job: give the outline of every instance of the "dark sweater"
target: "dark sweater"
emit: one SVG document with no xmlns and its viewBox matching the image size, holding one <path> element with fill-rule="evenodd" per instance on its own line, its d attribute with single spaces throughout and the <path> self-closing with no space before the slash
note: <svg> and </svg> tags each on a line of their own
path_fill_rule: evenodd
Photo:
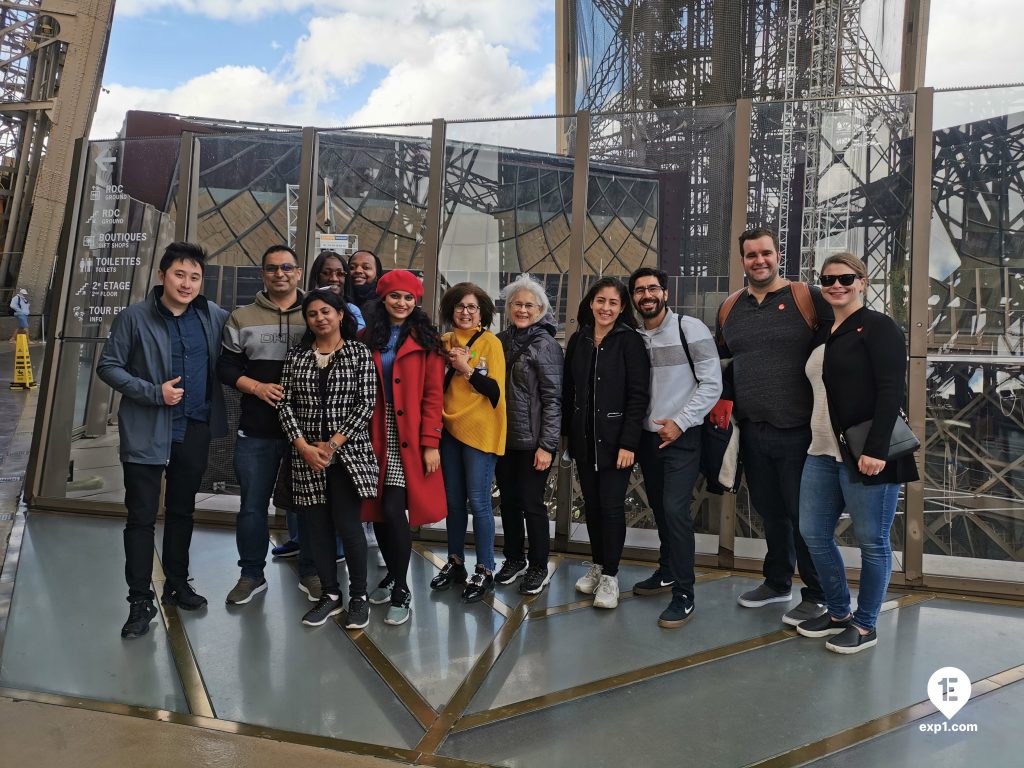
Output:
<svg viewBox="0 0 1024 768">
<path fill-rule="evenodd" d="M 737 418 L 742 421 L 764 422 L 781 429 L 809 426 L 813 404 L 813 392 L 803 369 L 814 345 L 814 333 L 803 319 L 792 297 L 792 291 L 788 284 L 777 291 L 768 293 L 759 305 L 748 290 L 735 304 L 718 334 L 726 343 L 718 348 L 722 359 L 732 357 L 731 378 Z M 811 286 L 811 295 L 816 309 L 819 325 L 831 325 L 833 313 L 817 288 Z"/>
<path fill-rule="evenodd" d="M 846 319 L 829 337 L 825 348 L 823 375 L 829 406 L 830 417 L 837 440 L 846 428 L 871 420 L 872 426 L 865 444 L 864 453 L 870 457 L 884 459 L 887 454 L 892 430 L 904 401 L 906 390 L 907 352 L 904 334 L 890 317 L 873 310 L 862 308 Z M 887 463 L 882 472 L 874 476 L 861 475 L 840 444 L 853 479 L 868 485 L 918 480 L 916 464 L 912 456 Z"/>
</svg>

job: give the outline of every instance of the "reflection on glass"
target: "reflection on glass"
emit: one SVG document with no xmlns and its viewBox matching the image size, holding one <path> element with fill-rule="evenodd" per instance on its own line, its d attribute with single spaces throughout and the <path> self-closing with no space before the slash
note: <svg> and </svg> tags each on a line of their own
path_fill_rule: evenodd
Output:
<svg viewBox="0 0 1024 768">
<path fill-rule="evenodd" d="M 381 259 L 385 269 L 401 268 L 419 271 L 423 269 L 422 241 L 425 228 L 430 157 L 429 126 L 399 126 L 387 129 L 387 133 L 344 131 L 319 133 L 319 158 L 316 223 L 318 233 L 344 234 L 350 238 L 344 249 L 332 248 L 346 256 L 360 249 L 372 251 Z"/>
<path fill-rule="evenodd" d="M 974 568 L 959 558 L 1002 561 L 1005 566 L 984 572 L 992 577 L 1024 580 L 1024 493 L 1024 376 L 1021 365 L 984 362 L 953 362 L 941 356 L 929 357 L 927 420 L 925 448 L 925 565 L 928 572 L 979 575 Z"/>
<path fill-rule="evenodd" d="M 1024 234 L 1024 158 L 1018 149 L 1024 137 L 1024 88 L 1001 88 L 937 93 L 935 97 L 933 207 L 929 261 L 930 285 L 928 335 L 929 351 L 943 354 L 1018 355 L 1024 353 L 1024 252 L 1019 245 Z"/>
</svg>

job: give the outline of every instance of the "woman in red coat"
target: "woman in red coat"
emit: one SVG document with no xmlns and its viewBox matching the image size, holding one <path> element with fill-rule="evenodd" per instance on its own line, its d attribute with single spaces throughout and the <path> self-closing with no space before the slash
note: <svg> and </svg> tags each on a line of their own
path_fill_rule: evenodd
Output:
<svg viewBox="0 0 1024 768">
<path fill-rule="evenodd" d="M 372 351 L 378 377 L 377 399 L 370 427 L 371 440 L 380 468 L 377 498 L 363 500 L 363 519 L 374 523 L 375 533 L 389 572 L 368 598 L 372 604 L 391 603 L 384 623 L 399 625 L 409 620 L 411 596 L 406 579 L 411 555 L 411 527 L 440 521 L 446 514 L 446 499 L 438 449 L 442 430 L 443 384 L 445 361 L 439 333 L 417 303 L 423 296 L 422 282 L 407 270 L 393 270 L 379 279 L 375 288 L 380 300 L 364 304 L 365 329 L 361 339 Z"/>
</svg>

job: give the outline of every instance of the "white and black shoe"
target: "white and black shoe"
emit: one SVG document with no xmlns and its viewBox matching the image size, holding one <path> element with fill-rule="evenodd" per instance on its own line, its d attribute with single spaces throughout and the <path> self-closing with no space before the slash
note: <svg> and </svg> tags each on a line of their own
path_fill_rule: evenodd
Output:
<svg viewBox="0 0 1024 768">
<path fill-rule="evenodd" d="M 330 618 L 343 612 L 346 609 L 340 596 L 332 596 L 325 593 L 313 608 L 304 615 L 302 623 L 306 625 L 315 627 L 323 625 Z"/>
<path fill-rule="evenodd" d="M 360 629 L 364 628 L 368 625 L 370 613 L 369 603 L 366 596 L 364 595 L 350 598 L 348 608 L 346 621 L 344 625 L 346 629 Z"/>
<path fill-rule="evenodd" d="M 530 566 L 523 577 L 519 587 L 519 593 L 526 595 L 531 595 L 540 594 L 550 581 L 550 576 L 548 568 L 546 564 L 542 565 Z"/>
</svg>

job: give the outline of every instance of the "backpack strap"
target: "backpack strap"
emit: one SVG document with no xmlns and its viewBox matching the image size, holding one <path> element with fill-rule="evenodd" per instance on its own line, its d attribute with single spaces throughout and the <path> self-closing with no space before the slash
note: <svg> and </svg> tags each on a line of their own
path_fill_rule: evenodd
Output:
<svg viewBox="0 0 1024 768">
<path fill-rule="evenodd" d="M 443 391 L 447 391 L 448 388 L 455 374 L 455 369 L 450 367 L 449 367 L 446 373 L 443 386 Z M 484 333 L 484 329 L 480 329 L 472 336 L 467 344 L 467 348 L 471 347 L 476 340 Z"/>
<path fill-rule="evenodd" d="M 700 379 L 696 376 L 695 365 L 691 355 L 682 325 L 682 316 L 680 313 L 677 318 L 680 341 L 685 353 L 694 378 L 698 385 L 700 384 Z"/>
<path fill-rule="evenodd" d="M 804 282 L 792 281 L 790 285 L 795 304 L 808 327 L 812 332 L 816 331 L 819 325 L 815 305 L 808 284 Z"/>
<path fill-rule="evenodd" d="M 730 294 L 722 304 L 719 310 L 718 317 L 718 329 L 716 341 L 721 346 L 725 344 L 722 332 L 726 321 L 733 308 L 740 298 L 746 291 L 746 286 Z"/>
</svg>

